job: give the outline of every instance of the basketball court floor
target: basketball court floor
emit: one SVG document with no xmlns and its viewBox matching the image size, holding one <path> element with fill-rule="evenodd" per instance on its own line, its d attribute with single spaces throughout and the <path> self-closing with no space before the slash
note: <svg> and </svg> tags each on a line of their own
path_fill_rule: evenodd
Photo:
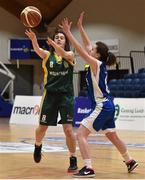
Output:
<svg viewBox="0 0 145 180">
<path fill-rule="evenodd" d="M 0 122 L 0 179 L 65 179 L 73 179 L 72 174 L 68 174 L 67 171 L 69 160 L 69 155 L 67 149 L 65 145 L 65 140 L 64 135 L 60 126 L 49 129 L 44 140 L 42 161 L 38 164 L 33 162 L 33 147 L 35 134 L 35 130 L 36 126 L 28 125 L 10 125 L 8 119 L 2 119 L 1 117 Z M 126 144 L 131 155 L 138 161 L 139 165 L 132 173 L 127 173 L 127 169 L 119 153 L 113 145 L 102 135 L 92 135 L 89 137 L 89 141 L 93 164 L 96 175 L 95 179 L 145 179 L 145 131 L 125 131 L 121 130 L 117 132 Z M 78 165 L 80 169 L 83 165 L 83 162 L 80 155 L 79 148 L 77 148 Z"/>
</svg>

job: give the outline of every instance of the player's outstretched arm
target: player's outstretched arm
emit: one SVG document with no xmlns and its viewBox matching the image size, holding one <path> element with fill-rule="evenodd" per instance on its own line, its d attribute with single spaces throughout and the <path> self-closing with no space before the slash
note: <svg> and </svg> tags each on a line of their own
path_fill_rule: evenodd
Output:
<svg viewBox="0 0 145 180">
<path fill-rule="evenodd" d="M 83 25 L 84 13 L 83 11 L 80 15 L 80 16 L 77 23 L 78 28 L 83 44 L 83 45 L 87 51 L 89 53 L 92 48 L 91 42 L 86 32 L 85 31 Z"/>
<path fill-rule="evenodd" d="M 46 58 L 46 57 L 48 53 L 48 51 L 44 50 L 41 48 L 40 48 L 37 40 L 36 35 L 31 29 L 27 30 L 26 29 L 25 33 L 30 40 L 31 40 L 34 51 L 43 59 Z"/>
<path fill-rule="evenodd" d="M 95 69 L 96 72 L 97 68 L 97 59 L 96 59 L 88 54 L 88 53 L 81 45 L 73 35 L 70 30 L 72 22 L 70 22 L 69 23 L 68 18 L 64 18 L 62 21 L 61 25 L 60 26 L 63 30 L 67 36 L 69 40 L 78 53 L 82 58 L 85 61 L 89 64 L 90 64 L 93 69 Z"/>
</svg>

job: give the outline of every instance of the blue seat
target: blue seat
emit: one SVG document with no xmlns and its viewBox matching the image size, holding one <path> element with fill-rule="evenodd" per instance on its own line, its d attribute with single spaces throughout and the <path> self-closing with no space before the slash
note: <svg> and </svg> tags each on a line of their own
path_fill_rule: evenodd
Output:
<svg viewBox="0 0 145 180">
<path fill-rule="evenodd" d="M 118 85 L 114 84 L 111 84 L 107 87 L 109 87 L 110 91 L 118 90 L 119 89 Z"/>
<path fill-rule="evenodd" d="M 134 84 L 140 84 L 140 79 L 139 78 L 135 78 L 134 80 L 133 78 L 131 83 Z"/>
<path fill-rule="evenodd" d="M 130 78 L 126 79 L 124 79 L 124 84 L 131 84 L 132 83 L 132 79 Z"/>
<path fill-rule="evenodd" d="M 131 90 L 136 90 L 141 91 L 142 87 L 140 84 L 135 84 L 134 86 L 133 84 L 133 89 Z"/>
<path fill-rule="evenodd" d="M 115 91 L 114 93 L 114 97 L 124 97 L 124 92 L 126 91 L 122 90 L 118 90 L 120 91 Z"/>
<path fill-rule="evenodd" d="M 138 98 L 139 96 L 139 90 L 129 90 L 125 92 L 124 97 L 129 98 Z"/>
<path fill-rule="evenodd" d="M 145 79 L 145 73 L 139 73 L 138 76 L 138 78 Z"/>
<path fill-rule="evenodd" d="M 130 75 L 132 74 L 125 74 L 124 77 L 124 79 L 126 79 L 130 78 Z"/>
<path fill-rule="evenodd" d="M 113 79 L 109 81 L 108 85 L 116 84 L 117 80 L 118 79 Z"/>
<path fill-rule="evenodd" d="M 145 92 L 145 84 L 141 84 L 140 86 L 141 88 L 140 87 L 141 92 Z"/>
<path fill-rule="evenodd" d="M 138 71 L 138 73 L 145 73 L 145 68 L 140 68 Z"/>
<path fill-rule="evenodd" d="M 113 81 L 114 84 L 110 84 L 109 86 L 111 94 L 115 97 L 119 97 L 132 98 L 136 98 L 140 97 L 140 93 L 142 93 L 142 96 L 144 96 L 145 88 L 145 77 L 144 79 L 140 79 L 136 77 L 136 76 L 135 74 L 134 78 L 126 78 Z"/>
<path fill-rule="evenodd" d="M 141 78 L 143 79 L 140 79 L 139 84 L 144 85 L 145 85 L 145 78 Z"/>
<path fill-rule="evenodd" d="M 118 79 L 117 82 L 117 84 L 124 84 L 125 79 Z"/>
<path fill-rule="evenodd" d="M 145 98 L 145 92 L 141 92 L 139 95 L 139 97 L 144 98 Z"/>
<path fill-rule="evenodd" d="M 133 74 L 126 74 L 124 75 L 124 79 L 130 79 L 128 78 L 134 79 L 132 78 L 137 78 L 138 74 L 139 73 L 135 73 Z"/>
<path fill-rule="evenodd" d="M 138 78 L 138 73 L 133 73 L 135 74 L 131 74 L 130 77 L 132 79 Z"/>
<path fill-rule="evenodd" d="M 125 91 L 129 90 L 133 90 L 134 88 L 132 84 L 126 84 L 124 85 L 124 89 Z"/>
<path fill-rule="evenodd" d="M 121 84 L 116 85 L 118 86 L 118 90 L 124 90 L 124 86 L 125 85 Z"/>
</svg>

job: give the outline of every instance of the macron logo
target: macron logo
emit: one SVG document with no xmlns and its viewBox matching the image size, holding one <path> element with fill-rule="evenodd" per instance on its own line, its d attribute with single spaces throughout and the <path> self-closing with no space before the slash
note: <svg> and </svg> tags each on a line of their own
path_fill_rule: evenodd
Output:
<svg viewBox="0 0 145 180">
<path fill-rule="evenodd" d="M 78 109 L 77 113 L 80 114 L 86 114 L 90 112 L 92 110 L 90 109 L 85 108 L 81 109 L 83 108 L 78 108 Z"/>
</svg>

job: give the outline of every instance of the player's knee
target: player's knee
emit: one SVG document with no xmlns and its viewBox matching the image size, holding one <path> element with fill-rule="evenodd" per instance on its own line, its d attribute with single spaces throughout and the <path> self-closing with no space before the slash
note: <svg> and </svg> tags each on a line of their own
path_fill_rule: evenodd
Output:
<svg viewBox="0 0 145 180">
<path fill-rule="evenodd" d="M 66 135 L 68 137 L 69 137 L 73 136 L 73 132 L 71 128 L 67 127 L 64 129 L 65 136 Z"/>
<path fill-rule="evenodd" d="M 108 139 L 112 141 L 114 141 L 118 140 L 118 137 L 115 132 L 108 132 L 105 134 Z"/>
<path fill-rule="evenodd" d="M 78 129 L 76 136 L 76 139 L 79 140 L 83 137 L 83 136 L 82 132 Z"/>
</svg>

